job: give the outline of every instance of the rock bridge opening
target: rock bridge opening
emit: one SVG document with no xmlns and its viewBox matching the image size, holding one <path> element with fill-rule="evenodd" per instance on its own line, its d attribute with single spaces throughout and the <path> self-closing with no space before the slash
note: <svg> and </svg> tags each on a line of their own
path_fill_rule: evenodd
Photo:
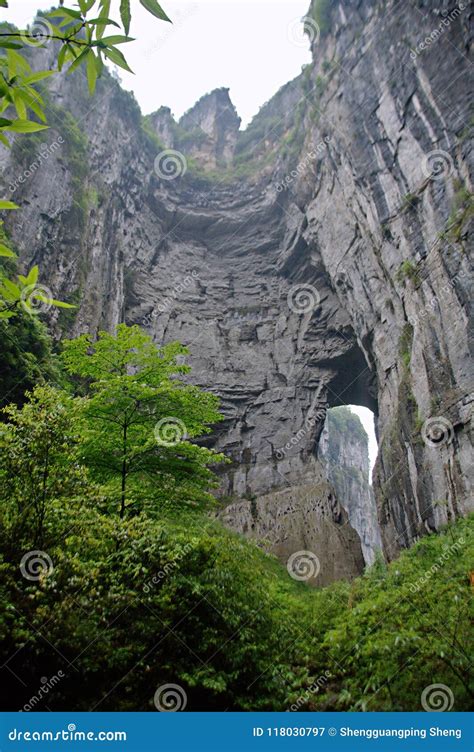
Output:
<svg viewBox="0 0 474 752">
<path fill-rule="evenodd" d="M 373 467 L 377 453 L 377 445 L 373 412 L 367 408 L 356 405 L 343 405 L 328 409 L 318 448 L 318 458 L 325 470 L 327 478 L 336 493 L 337 499 L 347 513 L 350 524 L 359 536 L 366 566 L 372 564 L 382 546 L 375 499 L 371 481 Z"/>
</svg>

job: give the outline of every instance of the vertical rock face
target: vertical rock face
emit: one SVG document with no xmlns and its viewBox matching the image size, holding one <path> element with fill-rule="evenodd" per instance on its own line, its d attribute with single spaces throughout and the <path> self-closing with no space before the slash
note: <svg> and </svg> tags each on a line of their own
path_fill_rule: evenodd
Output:
<svg viewBox="0 0 474 752">
<path fill-rule="evenodd" d="M 194 380 L 221 395 L 225 420 L 209 440 L 233 460 L 222 473 L 221 495 L 229 505 L 228 524 L 263 538 L 274 520 L 279 533 L 270 546 L 284 559 L 292 549 L 323 546 L 328 531 L 347 576 L 361 570 L 361 552 L 345 513 L 322 484 L 322 468 L 315 455 L 328 408 L 347 403 L 365 405 L 375 412 L 380 450 L 373 482 L 384 551 L 389 559 L 418 537 L 472 508 L 472 367 L 469 319 L 472 296 L 470 238 L 472 219 L 472 154 L 466 85 L 470 71 L 466 55 L 470 46 L 469 12 L 445 1 L 436 8 L 420 0 L 411 3 L 344 0 L 329 5 L 316 0 L 311 8 L 314 63 L 276 94 L 243 133 L 237 134 L 238 119 L 223 90 L 204 97 L 176 128 L 169 112 L 149 117 L 145 129 L 136 103 L 108 76 L 101 81 L 96 96 L 101 106 L 91 107 L 82 75 L 55 79 L 50 91 L 52 127 L 39 142 L 30 136 L 2 156 L 4 188 L 23 208 L 8 224 L 25 264 L 39 263 L 44 281 L 56 296 L 79 302 L 74 321 L 50 313 L 57 333 L 95 332 L 123 320 L 144 325 L 158 342 L 178 339 L 189 345 Z M 179 151 L 172 180 L 156 166 L 162 144 Z M 62 144 L 32 170 L 41 144 L 50 146 L 62 137 Z M 448 20 L 432 44 L 418 45 L 440 26 L 441 11 Z M 327 577 L 338 576 L 326 548 Z M 217 177 L 205 169 L 228 165 Z M 189 157 L 201 160 L 197 172 Z"/>
<path fill-rule="evenodd" d="M 225 167 L 231 164 L 237 140 L 238 133 L 241 121 L 229 96 L 229 90 L 225 87 L 214 91 L 200 99 L 179 121 L 180 127 L 192 134 L 193 129 L 199 129 L 207 138 L 196 144 L 191 152 L 198 158 L 203 165 L 215 167 L 221 166 Z"/>
<path fill-rule="evenodd" d="M 368 437 L 358 417 L 345 406 L 328 410 L 323 431 L 321 435 L 318 450 L 318 456 L 324 466 L 329 480 L 334 488 L 337 498 L 347 513 L 351 525 L 359 535 L 366 564 L 373 564 L 376 552 L 381 550 L 381 541 L 374 495 L 370 482 L 369 468 Z"/>
<path fill-rule="evenodd" d="M 174 120 L 168 107 L 162 107 L 147 118 L 152 130 L 167 148 L 182 149 L 188 157 L 196 159 L 201 167 L 206 168 L 228 167 L 232 162 L 241 121 L 230 99 L 228 89 L 223 88 L 215 90 L 201 98 L 177 123 Z"/>
<path fill-rule="evenodd" d="M 357 531 L 324 475 L 324 471 L 315 462 L 310 476 L 303 485 L 293 484 L 287 488 L 262 495 L 250 500 L 241 500 L 231 503 L 218 516 L 226 526 L 255 540 L 266 550 L 276 555 L 287 567 L 289 572 L 297 579 L 299 575 L 311 585 L 322 586 L 339 579 L 351 579 L 364 569 L 363 549 Z"/>
</svg>

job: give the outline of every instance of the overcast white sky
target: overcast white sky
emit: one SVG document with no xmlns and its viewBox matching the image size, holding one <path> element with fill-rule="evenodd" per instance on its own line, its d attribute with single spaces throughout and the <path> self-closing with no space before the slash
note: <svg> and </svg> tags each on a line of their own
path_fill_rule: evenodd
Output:
<svg viewBox="0 0 474 752">
<path fill-rule="evenodd" d="M 300 73 L 302 65 L 310 61 L 309 43 L 295 26 L 308 10 L 310 0 L 159 0 L 174 24 L 162 22 L 148 14 L 137 0 L 132 0 L 132 23 L 130 33 L 138 41 L 124 45 L 123 50 L 135 75 L 120 71 L 124 87 L 133 91 L 145 115 L 166 104 L 178 118 L 203 95 L 215 88 L 224 86 L 230 88 L 230 95 L 245 126 L 261 105 L 273 95 L 279 87 Z M 0 17 L 23 27 L 33 19 L 36 11 L 49 9 L 53 3 L 40 0 L 10 0 L 11 9 L 0 11 Z M 118 0 L 113 0 L 114 18 L 118 18 Z M 70 8 L 77 3 L 69 0 Z"/>
<path fill-rule="evenodd" d="M 134 92 L 145 115 L 163 105 L 169 106 L 176 117 L 180 116 L 205 93 L 222 86 L 230 88 L 230 95 L 245 126 L 262 105 L 284 84 L 299 74 L 302 65 L 310 61 L 309 43 L 304 36 L 299 21 L 308 10 L 310 0 L 162 0 L 161 4 L 173 21 L 172 25 L 156 20 L 142 8 L 138 0 L 132 0 L 132 24 L 130 34 L 138 40 L 122 48 L 135 75 L 120 71 L 124 87 Z M 49 9 L 53 3 L 40 0 L 10 0 L 11 9 L 0 11 L 0 17 L 23 27 L 33 19 L 36 11 Z M 360 417 L 369 436 L 369 452 L 372 468 L 377 449 L 371 411 L 362 407 L 352 408 Z M 114 17 L 118 17 L 118 0 L 113 0 Z M 71 8 L 76 3 L 69 0 Z"/>
</svg>

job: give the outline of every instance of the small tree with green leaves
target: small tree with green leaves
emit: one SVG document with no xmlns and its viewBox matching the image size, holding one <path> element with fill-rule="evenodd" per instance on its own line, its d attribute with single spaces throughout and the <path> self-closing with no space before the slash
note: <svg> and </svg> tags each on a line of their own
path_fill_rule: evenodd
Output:
<svg viewBox="0 0 474 752">
<path fill-rule="evenodd" d="M 215 480 L 209 466 L 222 460 L 223 456 L 189 441 L 211 431 L 210 426 L 222 419 L 218 411 L 218 398 L 178 378 L 191 370 L 179 360 L 188 352 L 179 342 L 157 347 L 149 336 L 138 327 L 120 324 L 114 334 L 100 332 L 96 342 L 87 334 L 64 343 L 63 361 L 68 372 L 82 380 L 79 385 L 88 398 L 85 404 L 84 459 L 98 480 L 107 485 L 122 519 L 127 511 L 136 512 L 145 507 L 152 509 L 155 505 L 184 504 L 198 505 L 213 499 L 208 490 Z"/>
<path fill-rule="evenodd" d="M 100 494 L 89 480 L 87 471 L 80 461 L 80 415 L 82 407 L 82 400 L 72 398 L 67 393 L 49 386 L 37 386 L 33 391 L 27 393 L 28 402 L 21 408 L 12 403 L 1 411 L 8 421 L 0 426 L 0 529 L 4 538 L 1 549 L 8 550 L 12 544 L 19 546 L 23 544 L 40 547 L 47 543 L 55 543 L 55 531 L 50 527 L 49 514 L 56 505 L 60 509 L 65 506 L 83 505 L 92 496 L 97 500 Z"/>
</svg>

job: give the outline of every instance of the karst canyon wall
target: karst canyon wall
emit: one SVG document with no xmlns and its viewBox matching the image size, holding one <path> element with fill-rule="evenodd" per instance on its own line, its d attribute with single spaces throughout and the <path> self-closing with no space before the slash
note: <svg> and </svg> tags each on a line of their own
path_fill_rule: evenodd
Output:
<svg viewBox="0 0 474 752">
<path fill-rule="evenodd" d="M 22 208 L 7 226 L 25 264 L 39 263 L 43 282 L 59 297 L 78 304 L 74 313 L 49 312 L 56 337 L 109 328 L 122 321 L 142 324 L 159 343 L 177 339 L 189 346 L 193 380 L 220 395 L 225 418 L 208 441 L 232 460 L 221 472 L 222 522 L 257 539 L 285 561 L 294 551 L 312 550 L 320 560 L 319 584 L 360 572 L 378 540 L 388 560 L 413 541 L 472 508 L 472 369 L 469 320 L 471 292 L 469 231 L 472 220 L 472 117 L 468 109 L 469 54 L 472 31 L 470 9 L 452 2 L 343 0 L 331 4 L 314 0 L 306 21 L 314 61 L 272 98 L 243 132 L 226 88 L 204 96 L 178 123 L 160 101 L 156 112 L 144 119 L 133 99 L 110 74 L 101 80 L 95 97 L 89 98 L 83 72 L 74 73 L 65 87 L 60 77 L 49 87 L 49 131 L 20 141 L 1 153 L 4 189 Z M 363 533 L 369 524 L 363 512 L 338 499 L 326 456 L 318 457 L 318 444 L 328 408 L 345 404 L 365 405 L 375 412 L 379 447 L 373 483 L 379 524 L 371 520 L 370 546 Z M 418 45 L 437 28 L 439 33 L 422 50 Z M 45 49 L 38 66 L 52 53 Z M 341 456 L 350 457 L 350 441 Z"/>
</svg>

